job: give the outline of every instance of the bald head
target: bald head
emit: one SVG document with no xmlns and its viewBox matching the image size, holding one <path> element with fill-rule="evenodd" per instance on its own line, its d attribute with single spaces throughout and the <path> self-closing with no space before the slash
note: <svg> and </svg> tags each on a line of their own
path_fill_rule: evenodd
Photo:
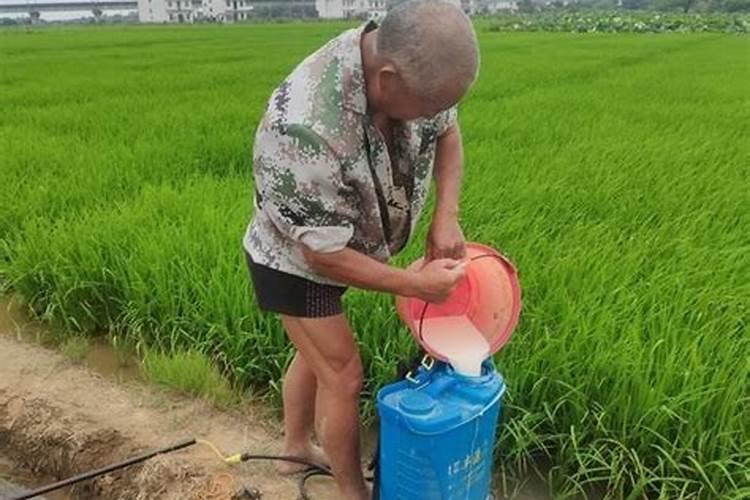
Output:
<svg viewBox="0 0 750 500">
<path fill-rule="evenodd" d="M 378 55 L 392 62 L 410 89 L 431 98 L 438 98 L 446 92 L 462 96 L 474 82 L 478 72 L 479 58 L 476 36 L 470 20 L 457 6 L 442 0 L 409 0 L 392 9 L 382 21 L 377 34 L 377 49 Z"/>
</svg>

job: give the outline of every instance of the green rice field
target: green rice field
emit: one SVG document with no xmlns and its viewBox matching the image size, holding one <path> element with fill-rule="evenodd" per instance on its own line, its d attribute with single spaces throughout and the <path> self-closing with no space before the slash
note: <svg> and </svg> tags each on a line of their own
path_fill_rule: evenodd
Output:
<svg viewBox="0 0 750 500">
<path fill-rule="evenodd" d="M 495 359 L 509 386 L 497 463 L 510 476 L 535 463 L 547 463 L 556 498 L 571 498 L 593 488 L 614 499 L 750 499 L 750 37 L 727 34 L 592 34 L 488 32 L 481 27 L 482 75 L 459 113 L 467 152 L 461 219 L 467 238 L 500 248 L 518 265 L 524 292 L 523 318 L 512 340 Z M 236 386 L 278 395 L 278 383 L 291 351 L 277 320 L 255 311 L 240 244 L 251 210 L 251 148 L 254 129 L 272 88 L 306 55 L 348 26 L 340 23 L 227 26 L 16 29 L 0 31 L 0 279 L 6 292 L 19 294 L 56 329 L 103 336 L 108 331 L 155 352 L 203 352 Z M 397 365 L 417 350 L 395 313 L 392 297 L 358 291 L 347 295 L 347 308 L 360 341 L 368 379 L 362 414 L 372 416 L 374 391 L 394 378 Z M 421 254 L 425 224 L 397 263 L 404 265 Z"/>
</svg>

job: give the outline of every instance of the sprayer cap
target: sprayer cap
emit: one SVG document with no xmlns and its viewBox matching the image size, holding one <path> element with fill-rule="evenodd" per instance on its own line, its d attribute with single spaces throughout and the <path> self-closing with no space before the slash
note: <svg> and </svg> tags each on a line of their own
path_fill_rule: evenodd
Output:
<svg viewBox="0 0 750 500">
<path fill-rule="evenodd" d="M 423 392 L 416 390 L 406 390 L 401 396 L 399 403 L 400 409 L 407 413 L 415 415 L 425 415 L 431 413 L 436 404 L 434 399 L 429 395 Z"/>
</svg>

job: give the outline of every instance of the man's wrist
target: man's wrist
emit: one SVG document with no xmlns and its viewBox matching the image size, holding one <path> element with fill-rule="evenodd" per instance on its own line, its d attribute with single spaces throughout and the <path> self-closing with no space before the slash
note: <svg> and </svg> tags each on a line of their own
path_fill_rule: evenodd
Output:
<svg viewBox="0 0 750 500">
<path fill-rule="evenodd" d="M 433 216 L 433 220 L 439 219 L 448 221 L 453 220 L 457 221 L 459 216 L 459 210 L 457 206 L 443 206 L 438 204 L 435 208 Z"/>
<path fill-rule="evenodd" d="M 392 293 L 406 297 L 412 297 L 418 294 L 418 286 L 419 276 L 417 272 L 405 269 L 395 268 L 393 268 L 392 285 Z"/>
</svg>

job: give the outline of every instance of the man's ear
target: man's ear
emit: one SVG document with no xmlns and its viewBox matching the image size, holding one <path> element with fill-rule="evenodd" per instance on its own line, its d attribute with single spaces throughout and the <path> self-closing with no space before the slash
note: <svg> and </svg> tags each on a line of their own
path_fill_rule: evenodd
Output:
<svg viewBox="0 0 750 500">
<path fill-rule="evenodd" d="M 395 92 L 398 92 L 401 81 L 401 79 L 396 69 L 392 64 L 388 63 L 378 70 L 377 79 L 378 90 L 381 95 L 391 95 Z"/>
</svg>

